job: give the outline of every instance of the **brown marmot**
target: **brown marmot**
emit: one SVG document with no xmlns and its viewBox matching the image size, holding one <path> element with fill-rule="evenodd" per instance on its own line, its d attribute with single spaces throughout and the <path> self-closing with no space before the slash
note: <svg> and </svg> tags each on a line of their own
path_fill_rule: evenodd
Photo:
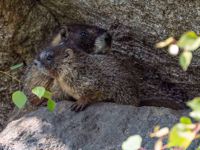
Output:
<svg viewBox="0 0 200 150">
<path fill-rule="evenodd" d="M 63 26 L 58 33 L 54 36 L 52 42 L 49 44 L 51 48 L 51 46 L 55 46 L 60 44 L 61 43 L 65 43 L 70 48 L 77 47 L 81 50 L 85 51 L 88 53 L 106 53 L 110 51 L 111 47 L 112 40 L 112 36 L 109 34 L 107 30 L 94 26 L 89 25 L 71 24 L 72 25 Z M 57 87 L 51 77 L 42 73 L 36 68 L 34 64 L 32 64 L 27 68 L 26 73 L 26 75 L 22 78 L 24 84 L 23 87 L 23 91 L 28 95 L 29 99 L 30 102 L 34 105 L 40 105 L 43 101 L 38 99 L 36 96 L 31 93 L 31 91 L 34 87 L 38 86 L 42 86 L 46 88 L 48 90 L 52 91 L 52 87 Z"/>
<path fill-rule="evenodd" d="M 89 54 L 82 50 L 78 48 L 69 48 L 65 42 L 56 46 L 47 49 L 41 52 L 38 58 L 35 63 L 39 70 L 44 73 L 54 78 L 58 85 L 60 86 L 64 93 L 66 93 L 72 97 L 77 101 L 72 105 L 71 109 L 77 112 L 82 110 L 90 104 L 101 101 L 111 101 L 122 104 L 129 104 L 137 106 L 139 105 L 137 81 L 137 75 L 133 73 L 135 71 L 130 71 L 117 59 L 113 56 L 109 55 Z M 51 91 L 56 95 L 58 91 Z"/>
</svg>

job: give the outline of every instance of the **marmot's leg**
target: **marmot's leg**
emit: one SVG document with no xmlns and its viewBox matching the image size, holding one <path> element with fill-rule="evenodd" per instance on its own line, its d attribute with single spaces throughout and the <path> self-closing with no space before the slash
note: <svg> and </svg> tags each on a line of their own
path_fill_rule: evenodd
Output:
<svg viewBox="0 0 200 150">
<path fill-rule="evenodd" d="M 93 87 L 97 87 L 91 84 L 90 85 L 87 89 L 86 87 L 87 91 L 86 89 L 81 95 L 83 96 L 79 96 L 81 97 L 71 106 L 71 110 L 76 112 L 84 110 L 85 108 L 91 104 L 96 102 L 103 101 L 104 97 L 104 95 L 99 90 L 89 89 L 89 88 Z"/>
<path fill-rule="evenodd" d="M 90 97 L 86 96 L 84 96 L 82 97 L 73 104 L 72 105 L 70 108 L 71 110 L 76 112 L 83 111 L 86 107 L 90 105 L 91 103 Z"/>
</svg>

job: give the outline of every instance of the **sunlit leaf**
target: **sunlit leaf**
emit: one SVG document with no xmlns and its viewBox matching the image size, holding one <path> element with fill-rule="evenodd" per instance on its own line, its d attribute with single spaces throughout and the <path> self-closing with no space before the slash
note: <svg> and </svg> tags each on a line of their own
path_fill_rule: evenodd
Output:
<svg viewBox="0 0 200 150">
<path fill-rule="evenodd" d="M 186 71 L 188 68 L 191 62 L 192 58 L 192 53 L 187 51 L 185 51 L 180 55 L 179 59 L 179 63 L 184 71 Z"/>
<path fill-rule="evenodd" d="M 179 47 L 185 50 L 187 50 L 192 51 L 197 49 L 200 45 L 200 39 L 196 34 L 195 32 L 191 31 L 184 33 L 179 40 L 177 44 L 178 44 Z"/>
<path fill-rule="evenodd" d="M 43 97 L 48 99 L 52 99 L 52 93 L 46 90 L 43 96 Z"/>
<path fill-rule="evenodd" d="M 188 148 L 192 141 L 195 137 L 195 133 L 191 131 L 192 130 L 188 128 L 187 125 L 179 123 L 175 125 L 171 130 L 169 136 L 168 143 L 168 147 L 180 147 L 186 149 Z"/>
<path fill-rule="evenodd" d="M 197 97 L 192 100 L 187 102 L 187 106 L 188 106 L 193 110 L 195 110 L 200 111 L 200 97 Z"/>
<path fill-rule="evenodd" d="M 200 146 L 197 146 L 199 147 L 195 150 L 200 150 Z"/>
<path fill-rule="evenodd" d="M 26 95 L 22 92 L 21 91 L 17 91 L 12 94 L 12 99 L 14 103 L 17 107 L 21 109 L 22 108 L 23 108 L 26 103 L 27 99 Z"/>
<path fill-rule="evenodd" d="M 137 150 L 141 147 L 142 141 L 142 139 L 140 135 L 133 135 L 135 136 L 130 136 L 127 140 L 123 142 L 122 146 L 122 150 Z"/>
<path fill-rule="evenodd" d="M 190 117 L 191 117 L 198 121 L 200 120 L 200 111 L 195 110 L 197 111 L 193 111 L 189 113 Z"/>
<path fill-rule="evenodd" d="M 166 128 L 163 128 L 155 132 L 150 134 L 151 137 L 159 137 L 157 138 L 162 137 L 168 134 L 169 132 L 169 128 L 165 127 Z"/>
<path fill-rule="evenodd" d="M 32 93 L 39 97 L 40 99 L 44 96 L 45 92 L 46 91 L 44 87 L 39 87 L 41 86 L 37 87 L 36 86 L 33 90 L 32 88 Z"/>
<path fill-rule="evenodd" d="M 192 122 L 190 118 L 188 117 L 181 117 L 180 119 L 180 123 L 187 124 L 192 124 Z"/>
<path fill-rule="evenodd" d="M 13 66 L 10 67 L 11 70 L 14 70 L 19 68 L 23 66 L 25 64 L 22 63 L 18 63 L 20 64 L 17 64 Z"/>
<path fill-rule="evenodd" d="M 152 132 L 156 132 L 160 130 L 160 126 L 158 125 L 157 124 L 154 128 L 154 131 Z"/>
<path fill-rule="evenodd" d="M 171 37 L 167 39 L 158 43 L 157 43 L 155 47 L 158 48 L 163 48 L 175 42 L 175 39 L 172 37 Z"/>
<path fill-rule="evenodd" d="M 56 105 L 55 101 L 54 101 L 50 99 L 48 99 L 47 103 L 47 107 L 49 111 L 53 112 L 55 109 Z"/>
<path fill-rule="evenodd" d="M 162 140 L 160 139 L 158 139 L 155 144 L 154 146 L 154 150 L 162 150 L 163 144 Z"/>
</svg>

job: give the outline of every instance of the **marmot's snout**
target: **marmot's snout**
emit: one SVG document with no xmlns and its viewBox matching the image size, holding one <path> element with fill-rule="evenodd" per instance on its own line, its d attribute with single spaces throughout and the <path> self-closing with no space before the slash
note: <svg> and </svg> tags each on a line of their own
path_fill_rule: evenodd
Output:
<svg viewBox="0 0 200 150">
<path fill-rule="evenodd" d="M 41 66 L 40 60 L 39 62 L 36 58 L 33 63 L 35 67 L 36 66 L 38 68 L 42 67 Z"/>
<path fill-rule="evenodd" d="M 48 69 L 49 71 L 51 67 L 52 69 L 54 55 L 51 51 L 47 50 L 42 51 L 39 55 L 38 58 L 34 60 L 34 64 L 38 69 L 39 70 L 43 73 L 45 74 L 49 74 Z"/>
</svg>

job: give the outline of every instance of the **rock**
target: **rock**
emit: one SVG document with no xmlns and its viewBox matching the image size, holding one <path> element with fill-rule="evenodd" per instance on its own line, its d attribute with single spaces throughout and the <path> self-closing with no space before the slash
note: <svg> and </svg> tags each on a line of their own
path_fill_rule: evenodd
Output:
<svg viewBox="0 0 200 150">
<path fill-rule="evenodd" d="M 166 108 L 146 107 L 136 107 L 123 105 L 119 105 L 111 103 L 100 103 L 89 106 L 87 109 L 79 113 L 72 112 L 68 109 L 72 102 L 63 101 L 63 102 L 58 103 L 55 112 L 51 113 L 45 108 L 41 108 L 24 116 L 17 120 L 11 122 L 7 126 L 0 134 L 0 149 L 5 150 L 6 148 L 12 150 L 32 150 L 39 149 L 44 150 L 48 149 L 71 150 L 112 150 L 121 149 L 121 143 L 133 134 L 140 134 L 143 138 L 143 146 L 148 149 L 153 149 L 153 143 L 156 140 L 149 137 L 149 133 L 153 131 L 153 129 L 156 125 L 160 125 L 162 127 L 170 127 L 179 120 L 180 116 L 187 114 L 188 111 L 177 111 Z"/>
</svg>

